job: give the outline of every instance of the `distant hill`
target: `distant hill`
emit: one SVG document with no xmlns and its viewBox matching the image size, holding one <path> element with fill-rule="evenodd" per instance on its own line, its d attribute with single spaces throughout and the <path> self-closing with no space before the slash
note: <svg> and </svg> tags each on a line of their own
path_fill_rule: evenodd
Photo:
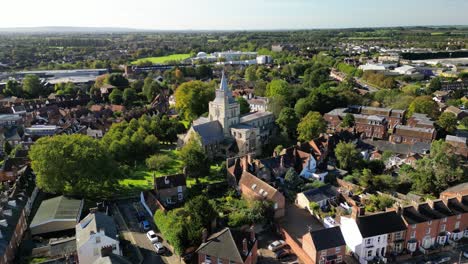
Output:
<svg viewBox="0 0 468 264">
<path fill-rule="evenodd" d="M 92 33 L 127 32 L 137 32 L 148 31 L 146 30 L 128 28 L 108 27 L 16 27 L 14 28 L 0 28 L 0 33 Z"/>
</svg>

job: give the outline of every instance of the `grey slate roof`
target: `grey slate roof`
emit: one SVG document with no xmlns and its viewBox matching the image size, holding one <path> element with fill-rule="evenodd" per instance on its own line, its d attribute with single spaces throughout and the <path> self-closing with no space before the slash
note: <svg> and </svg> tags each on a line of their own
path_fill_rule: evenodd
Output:
<svg viewBox="0 0 468 264">
<path fill-rule="evenodd" d="M 312 239 L 312 240 L 317 251 L 334 248 L 347 245 L 342 234 L 341 230 L 339 226 L 335 227 L 322 229 L 320 230 L 310 232 Z"/>
<path fill-rule="evenodd" d="M 250 240 L 248 233 L 229 229 L 230 228 L 224 228 L 224 229 L 210 236 L 206 242 L 200 245 L 196 252 L 208 255 L 238 263 L 244 263 L 246 256 L 242 254 L 242 241 L 246 238 L 248 242 L 249 254 L 255 242 Z"/>
<path fill-rule="evenodd" d="M 82 219 L 76 227 L 77 248 L 79 249 L 84 244 L 88 241 L 92 233 L 97 233 L 103 229 L 106 236 L 113 239 L 117 239 L 118 231 L 115 223 L 112 217 L 100 212 L 97 212 L 88 214 L 83 220 Z"/>
<path fill-rule="evenodd" d="M 357 218 L 356 222 L 361 233 L 364 238 L 371 237 L 379 235 L 387 234 L 401 231 L 406 230 L 406 226 L 401 216 L 392 210 L 391 212 L 378 213 L 371 215 L 361 216 Z"/>
<path fill-rule="evenodd" d="M 219 142 L 222 142 L 224 139 L 224 134 L 223 129 L 221 125 L 218 121 L 213 121 L 201 124 L 192 126 L 193 130 L 199 134 L 203 145 L 207 145 Z"/>
<path fill-rule="evenodd" d="M 42 202 L 30 225 L 30 228 L 53 221 L 62 220 L 67 220 L 72 221 L 76 223 L 79 219 L 83 203 L 83 200 L 79 200 L 70 198 L 63 196 L 59 196 L 54 198 L 46 200 Z"/>
</svg>

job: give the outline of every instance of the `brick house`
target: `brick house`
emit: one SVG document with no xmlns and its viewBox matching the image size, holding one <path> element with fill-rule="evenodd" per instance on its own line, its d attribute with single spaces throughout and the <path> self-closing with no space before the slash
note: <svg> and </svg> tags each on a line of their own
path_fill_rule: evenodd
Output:
<svg viewBox="0 0 468 264">
<path fill-rule="evenodd" d="M 182 202 L 185 198 L 187 186 L 186 188 L 186 176 L 183 174 L 173 174 L 175 175 L 170 175 L 162 177 L 154 177 L 154 191 L 158 200 L 166 206 L 176 204 Z"/>
<path fill-rule="evenodd" d="M 413 127 L 428 128 L 434 128 L 434 121 L 431 120 L 426 114 L 414 113 L 407 121 L 407 126 Z"/>
<path fill-rule="evenodd" d="M 445 141 L 453 147 L 454 153 L 464 157 L 468 158 L 468 141 L 466 137 L 461 137 L 449 135 L 447 135 Z"/>
<path fill-rule="evenodd" d="M 274 208 L 275 212 L 275 218 L 279 218 L 285 216 L 285 198 L 283 194 L 275 188 L 270 185 L 264 181 L 247 171 L 243 171 L 242 175 L 239 182 L 239 188 L 242 196 L 248 199 L 257 200 L 267 200 L 273 203 Z"/>
<path fill-rule="evenodd" d="M 342 263 L 346 252 L 346 243 L 344 239 L 339 226 L 335 227 L 319 230 L 310 232 L 304 235 L 302 239 L 302 248 L 310 257 L 316 264 L 329 264 Z"/>
<path fill-rule="evenodd" d="M 460 197 L 467 196 L 468 194 L 468 183 L 462 183 L 455 186 L 453 186 L 447 189 L 440 194 L 440 198 L 444 200 L 455 197 Z"/>
<path fill-rule="evenodd" d="M 15 197 L 9 199 L 2 207 L 2 211 L 0 215 L 0 264 L 8 264 L 13 262 L 17 250 L 22 240 L 23 235 L 27 228 L 27 208 L 28 198 L 24 195 L 20 194 Z"/>
<path fill-rule="evenodd" d="M 202 243 L 196 251 L 198 255 L 198 264 L 255 264 L 257 261 L 257 256 L 258 242 L 256 238 L 255 233 L 252 228 L 247 232 L 227 228 L 211 235 L 207 240 Z"/>
<path fill-rule="evenodd" d="M 436 135 L 436 131 L 434 128 L 416 127 L 409 126 L 403 125 L 397 125 L 393 130 L 393 132 L 389 140 L 394 143 L 413 144 L 419 142 L 427 143 L 429 144 L 435 139 Z"/>
</svg>

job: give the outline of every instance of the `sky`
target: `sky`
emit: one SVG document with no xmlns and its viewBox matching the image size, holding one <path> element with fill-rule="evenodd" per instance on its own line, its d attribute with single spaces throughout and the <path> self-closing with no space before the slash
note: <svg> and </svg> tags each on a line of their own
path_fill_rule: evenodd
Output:
<svg viewBox="0 0 468 264">
<path fill-rule="evenodd" d="M 2 12 L 0 19 L 0 28 L 19 27 L 66 26 L 83 27 L 117 27 L 158 30 L 237 30 L 337 28 L 404 26 L 427 25 L 468 25 L 468 0 L 462 0 L 275 0 L 0 0 L 0 8 Z"/>
</svg>

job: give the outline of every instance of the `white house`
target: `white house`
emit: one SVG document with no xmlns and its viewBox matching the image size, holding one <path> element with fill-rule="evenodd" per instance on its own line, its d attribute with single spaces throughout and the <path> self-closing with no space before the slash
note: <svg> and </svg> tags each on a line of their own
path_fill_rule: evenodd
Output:
<svg viewBox="0 0 468 264">
<path fill-rule="evenodd" d="M 101 212 L 92 212 L 76 225 L 76 240 L 78 259 L 80 263 L 92 263 L 103 256 L 112 253 L 118 255 L 122 255 L 119 243 L 118 232 L 113 218 Z"/>
<path fill-rule="evenodd" d="M 399 67 L 395 68 L 395 72 L 401 75 L 410 75 L 415 73 L 416 72 L 416 68 L 412 66 L 408 65 L 406 65 Z"/>
<path fill-rule="evenodd" d="M 364 215 L 363 209 L 353 207 L 353 212 L 351 217 L 341 217 L 341 228 L 346 244 L 354 254 L 359 263 L 366 264 L 370 261 L 380 259 L 387 262 L 386 254 L 399 253 L 403 250 L 406 226 L 402 218 L 395 211 L 385 212 L 369 215 Z"/>
</svg>

